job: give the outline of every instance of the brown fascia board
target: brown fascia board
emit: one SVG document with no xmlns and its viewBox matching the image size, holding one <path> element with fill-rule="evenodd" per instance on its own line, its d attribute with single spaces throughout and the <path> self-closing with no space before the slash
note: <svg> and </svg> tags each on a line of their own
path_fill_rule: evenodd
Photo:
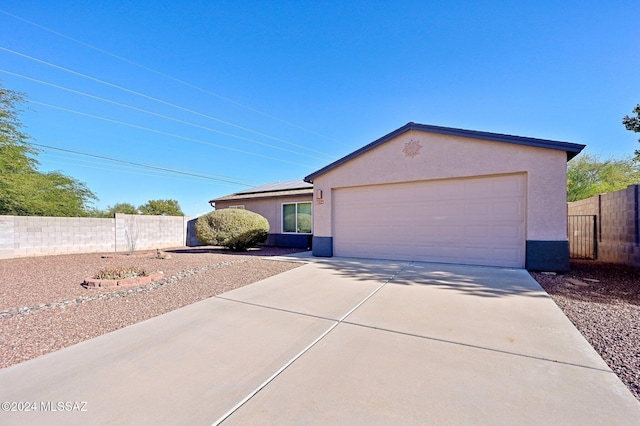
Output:
<svg viewBox="0 0 640 426">
<path fill-rule="evenodd" d="M 581 144 L 540 139 L 510 135 L 487 132 L 461 129 L 415 123 L 411 121 L 405 125 L 359 149 L 313 173 L 305 177 L 304 181 L 312 183 L 315 178 L 349 161 L 406 132 L 413 130 L 485 140 L 509 143 L 551 149 L 561 150 L 567 152 L 567 162 L 580 153 L 585 146 Z"/>
</svg>

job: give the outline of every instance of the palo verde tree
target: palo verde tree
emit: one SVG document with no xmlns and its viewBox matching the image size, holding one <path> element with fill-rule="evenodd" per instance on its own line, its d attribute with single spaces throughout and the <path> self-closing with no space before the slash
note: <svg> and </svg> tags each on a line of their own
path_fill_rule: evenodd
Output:
<svg viewBox="0 0 640 426">
<path fill-rule="evenodd" d="M 640 133 L 640 103 L 632 111 L 635 116 L 628 116 L 628 115 L 623 118 L 622 122 L 626 129 L 632 131 L 636 133 Z M 635 161 L 640 162 L 640 149 L 635 150 Z M 637 141 L 640 142 L 640 137 Z"/>
<path fill-rule="evenodd" d="M 89 203 L 97 199 L 94 193 L 88 189 L 84 183 L 56 171 L 43 173 L 37 170 L 38 162 L 36 158 L 38 151 L 29 142 L 29 136 L 22 132 L 22 124 L 19 118 L 19 105 L 25 102 L 24 96 L 20 93 L 7 89 L 0 85 L 0 215 L 70 216 L 85 216 Z"/>
<path fill-rule="evenodd" d="M 597 194 L 615 191 L 625 188 L 630 185 L 635 184 L 640 182 L 640 163 L 630 158 L 601 160 L 599 157 L 584 153 L 569 162 L 567 172 L 567 197 L 568 201 L 575 201 L 587 198 Z"/>
</svg>

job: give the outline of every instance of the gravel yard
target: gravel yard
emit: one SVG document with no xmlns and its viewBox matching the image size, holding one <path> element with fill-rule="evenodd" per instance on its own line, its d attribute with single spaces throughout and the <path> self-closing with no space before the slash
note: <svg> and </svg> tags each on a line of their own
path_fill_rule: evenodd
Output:
<svg viewBox="0 0 640 426">
<path fill-rule="evenodd" d="M 4 368 L 156 316 L 297 267 L 300 263 L 266 260 L 270 256 L 292 253 L 297 250 L 267 248 L 240 254 L 206 247 L 202 248 L 169 250 L 170 259 L 158 259 L 153 251 L 136 253 L 132 255 L 94 254 L 61 255 L 0 260 L 0 368 Z M 640 269 L 592 261 L 572 261 L 571 273 L 554 275 L 531 273 L 635 396 L 640 400 Z M 152 284 L 129 288 L 86 288 L 81 285 L 86 278 L 95 274 L 102 268 L 139 266 L 150 272 L 162 271 L 165 278 Z"/>
<path fill-rule="evenodd" d="M 238 254 L 211 248 L 168 250 L 169 259 L 157 259 L 154 251 L 136 253 L 130 256 L 109 254 L 79 254 L 8 259 L 0 260 L 0 368 L 4 368 L 159 315 L 213 296 L 260 280 L 297 267 L 299 263 L 265 260 L 269 256 L 292 253 L 299 250 L 268 248 Z M 133 265 L 139 266 L 150 272 L 162 271 L 165 278 L 152 284 L 133 288 L 83 288 L 84 279 L 97 273 L 100 269 Z"/>
<path fill-rule="evenodd" d="M 627 266 L 584 260 L 571 260 L 571 272 L 566 274 L 550 275 L 539 273 L 531 273 L 556 303 L 635 396 L 640 400 L 640 269 Z"/>
</svg>

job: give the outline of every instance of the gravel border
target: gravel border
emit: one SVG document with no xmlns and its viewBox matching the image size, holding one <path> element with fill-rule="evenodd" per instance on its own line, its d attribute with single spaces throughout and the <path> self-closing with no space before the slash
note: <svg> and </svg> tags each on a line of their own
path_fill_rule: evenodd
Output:
<svg viewBox="0 0 640 426">
<path fill-rule="evenodd" d="M 240 254 L 209 247 L 167 250 L 171 258 L 159 259 L 154 251 L 136 253 L 132 256 L 115 255 L 111 253 L 64 255 L 0 260 L 0 368 L 4 368 L 127 326 L 286 271 L 298 267 L 301 263 L 267 260 L 269 256 L 290 254 L 301 250 L 266 248 Z M 589 261 L 571 261 L 571 273 L 559 274 L 530 273 L 636 397 L 640 401 L 640 270 L 628 266 Z M 147 285 L 131 288 L 85 288 L 81 286 L 84 279 L 104 267 L 126 266 L 139 265 L 149 271 L 163 271 L 165 278 Z"/>
<path fill-rule="evenodd" d="M 629 266 L 584 260 L 571 260 L 571 272 L 563 274 L 530 273 L 543 288 L 638 400 L 640 401 L 640 270 Z"/>
<path fill-rule="evenodd" d="M 137 253 L 133 256 L 114 256 L 110 254 L 83 254 L 10 259 L 0 260 L 0 368 L 4 368 L 110 332 L 298 267 L 302 263 L 268 260 L 270 256 L 290 254 L 299 250 L 268 248 L 240 254 L 213 248 L 199 248 L 191 250 L 182 249 L 169 251 L 170 259 L 156 259 L 153 252 Z M 163 270 L 165 278 L 142 286 L 130 288 L 86 288 L 81 286 L 84 278 L 107 266 L 136 264 L 148 270 Z"/>
</svg>

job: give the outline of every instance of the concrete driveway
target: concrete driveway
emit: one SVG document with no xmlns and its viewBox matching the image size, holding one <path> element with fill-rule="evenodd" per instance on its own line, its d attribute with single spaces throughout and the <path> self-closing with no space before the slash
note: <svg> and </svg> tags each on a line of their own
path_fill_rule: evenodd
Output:
<svg viewBox="0 0 640 426">
<path fill-rule="evenodd" d="M 536 282 L 523 270 L 405 262 L 332 259 L 316 260 L 288 272 L 19 365 L 0 370 L 0 402 L 29 403 L 29 412 L 0 412 L 0 424 L 280 424 L 639 424 L 640 405 Z"/>
</svg>

